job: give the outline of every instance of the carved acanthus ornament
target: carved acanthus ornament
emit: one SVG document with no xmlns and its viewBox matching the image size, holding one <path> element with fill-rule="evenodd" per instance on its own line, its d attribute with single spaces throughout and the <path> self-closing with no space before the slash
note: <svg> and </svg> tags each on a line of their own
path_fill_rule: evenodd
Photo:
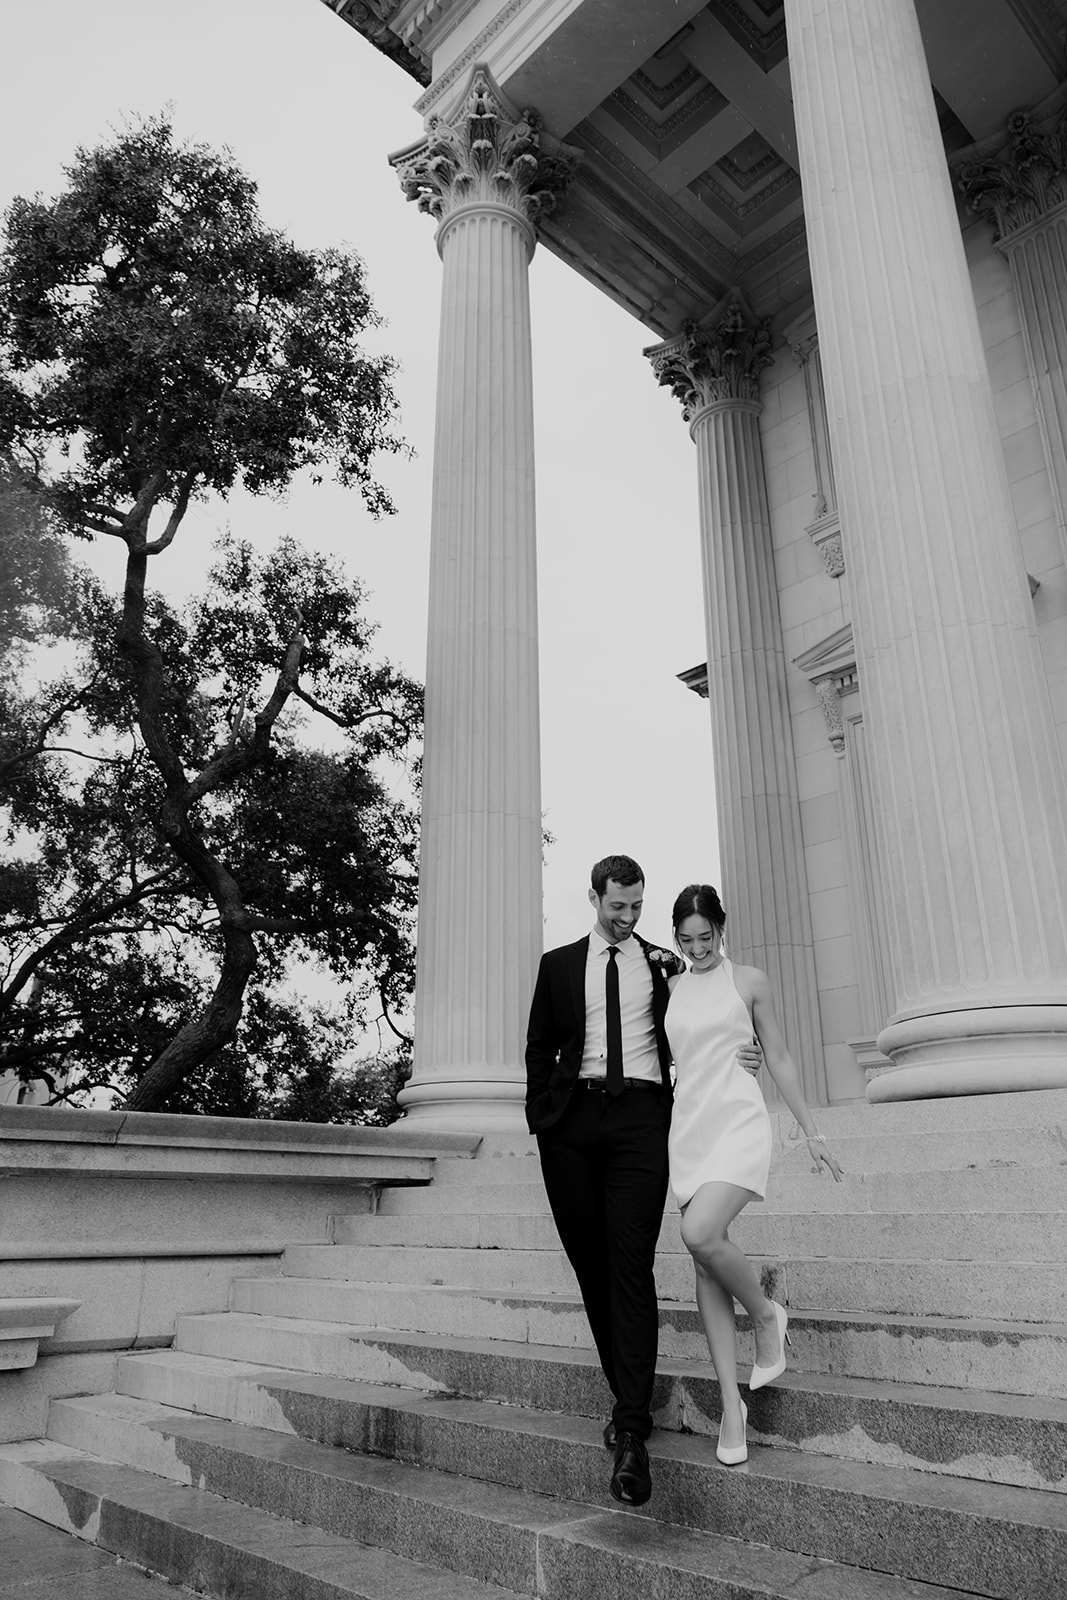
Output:
<svg viewBox="0 0 1067 1600">
<path fill-rule="evenodd" d="M 677 336 L 644 351 L 660 384 L 668 387 L 681 403 L 686 421 L 692 422 L 699 413 L 713 404 L 732 401 L 758 402 L 760 373 L 771 361 L 772 332 L 769 320 L 757 321 L 736 290 L 727 299 L 724 309 L 714 314 L 706 326 L 688 321 Z"/>
<path fill-rule="evenodd" d="M 1007 140 L 977 156 L 973 155 L 954 164 L 957 186 L 972 211 L 988 219 L 993 225 L 998 243 L 1067 203 L 1067 107 L 1059 90 L 1054 98 L 1057 103 L 1050 116 L 1024 110 L 1012 114 L 1007 121 Z"/>
<path fill-rule="evenodd" d="M 461 206 L 480 203 L 513 209 L 534 225 L 552 210 L 577 168 L 577 152 L 543 132 L 536 110 L 515 111 L 483 65 L 475 66 L 466 95 L 450 118 L 431 116 L 423 142 L 390 158 L 406 197 L 440 222 Z"/>
<path fill-rule="evenodd" d="M 843 701 L 858 692 L 858 672 L 851 625 L 847 625 L 794 660 L 794 664 L 809 680 L 825 717 L 828 739 L 836 756 L 843 757 L 847 745 Z"/>
<path fill-rule="evenodd" d="M 826 678 L 815 682 L 814 689 L 825 716 L 829 740 L 836 755 L 843 756 L 845 747 L 845 736 L 839 689 L 832 679 Z"/>
</svg>

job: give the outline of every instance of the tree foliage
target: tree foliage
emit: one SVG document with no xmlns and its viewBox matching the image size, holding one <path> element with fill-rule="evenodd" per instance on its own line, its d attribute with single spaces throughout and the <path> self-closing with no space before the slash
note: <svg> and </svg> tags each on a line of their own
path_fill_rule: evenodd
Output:
<svg viewBox="0 0 1067 1600">
<path fill-rule="evenodd" d="M 1 616 L 12 624 L 0 669 L 0 760 L 8 849 L 0 874 L 7 963 L 0 995 L 4 1063 L 27 1077 L 68 1073 L 126 1088 L 128 1106 L 147 1110 L 238 1082 L 234 1041 L 251 981 L 242 1045 L 256 1066 L 237 1098 L 262 1109 L 298 1092 L 271 1071 L 271 1052 L 320 1068 L 369 1010 L 399 1005 L 410 988 L 415 836 L 412 809 L 390 789 L 387 772 L 411 767 L 422 714 L 419 687 L 373 655 L 360 586 L 289 539 L 267 554 L 246 541 L 224 540 L 203 592 L 179 614 L 148 586 L 150 563 L 176 544 L 191 502 L 224 496 L 239 483 L 255 495 L 282 490 L 300 469 L 330 470 L 377 514 L 392 508 L 371 470 L 376 452 L 397 449 L 389 358 L 367 356 L 358 340 L 376 320 L 357 256 L 300 250 L 260 221 L 253 185 L 226 156 L 176 143 L 166 121 L 152 121 L 98 152 L 79 152 L 58 199 L 13 202 L 0 269 Z M 127 547 L 123 596 L 113 600 L 74 562 L 56 530 L 116 537 Z M 295 1005 L 284 994 L 296 963 L 311 963 L 352 985 L 343 1012 Z M 305 732 L 310 719 L 334 730 L 330 749 L 314 748 Z"/>
</svg>

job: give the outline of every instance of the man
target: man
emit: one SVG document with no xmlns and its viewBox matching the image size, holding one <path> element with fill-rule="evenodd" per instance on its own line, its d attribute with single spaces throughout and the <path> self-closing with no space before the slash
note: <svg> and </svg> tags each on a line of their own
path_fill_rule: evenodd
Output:
<svg viewBox="0 0 1067 1600">
<path fill-rule="evenodd" d="M 593 866 L 589 896 L 597 919 L 590 935 L 543 954 L 532 1001 L 526 1047 L 528 1126 L 537 1138 L 545 1185 L 560 1239 L 577 1278 L 601 1365 L 616 1402 L 603 1437 L 615 1455 L 609 1490 L 615 1499 L 638 1506 L 650 1498 L 651 1482 L 646 1442 L 652 1427 L 651 1404 L 659 1334 L 653 1263 L 668 1185 L 667 1138 L 671 1108 L 670 1051 L 664 1027 L 669 977 L 685 968 L 672 952 L 650 945 L 633 933 L 642 909 L 645 874 L 632 858 L 616 854 Z M 742 1064 L 757 1071 L 763 1056 L 754 1046 Z"/>
</svg>

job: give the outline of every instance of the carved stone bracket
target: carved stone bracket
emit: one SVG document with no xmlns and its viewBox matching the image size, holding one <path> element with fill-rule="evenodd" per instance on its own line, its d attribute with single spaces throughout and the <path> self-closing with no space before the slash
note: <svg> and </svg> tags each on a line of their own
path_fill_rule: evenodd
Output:
<svg viewBox="0 0 1067 1600">
<path fill-rule="evenodd" d="M 532 226 L 551 211 L 576 170 L 578 153 L 543 132 L 536 110 L 516 111 L 499 89 L 485 65 L 475 65 L 466 94 L 450 118 L 430 117 L 425 139 L 390 158 L 407 198 L 415 202 L 419 209 L 441 222 L 461 206 L 479 203 L 504 206 L 519 212 Z"/>
<path fill-rule="evenodd" d="M 1007 138 L 984 142 L 953 162 L 956 185 L 972 211 L 992 222 L 998 243 L 1067 203 L 1067 96 L 1062 86 L 1049 101 L 1035 111 L 1020 110 L 1008 117 Z"/>
<path fill-rule="evenodd" d="M 835 509 L 807 526 L 806 531 L 822 558 L 829 576 L 836 579 L 841 577 L 845 571 L 845 560 L 839 514 Z"/>
<path fill-rule="evenodd" d="M 668 387 L 680 402 L 687 422 L 711 404 L 733 401 L 758 402 L 760 373 L 771 361 L 772 330 L 770 320 L 759 321 L 749 309 L 739 290 L 734 289 L 721 301 L 703 325 L 688 321 L 677 336 L 644 351 L 660 384 Z"/>
<path fill-rule="evenodd" d="M 843 758 L 845 751 L 845 731 L 842 697 L 858 692 L 858 674 L 851 626 L 847 625 L 795 659 L 794 664 L 809 680 L 825 716 L 829 741 L 836 755 Z"/>
</svg>

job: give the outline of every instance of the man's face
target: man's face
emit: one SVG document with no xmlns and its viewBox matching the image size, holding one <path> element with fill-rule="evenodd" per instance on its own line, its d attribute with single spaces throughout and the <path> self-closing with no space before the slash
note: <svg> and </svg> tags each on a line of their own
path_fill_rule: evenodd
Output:
<svg viewBox="0 0 1067 1600">
<path fill-rule="evenodd" d="M 603 896 L 598 897 L 594 888 L 589 890 L 589 899 L 596 912 L 598 929 L 604 939 L 612 944 L 622 942 L 630 935 L 640 916 L 643 901 L 644 885 L 641 881 L 629 886 L 623 886 L 609 879 Z"/>
</svg>

